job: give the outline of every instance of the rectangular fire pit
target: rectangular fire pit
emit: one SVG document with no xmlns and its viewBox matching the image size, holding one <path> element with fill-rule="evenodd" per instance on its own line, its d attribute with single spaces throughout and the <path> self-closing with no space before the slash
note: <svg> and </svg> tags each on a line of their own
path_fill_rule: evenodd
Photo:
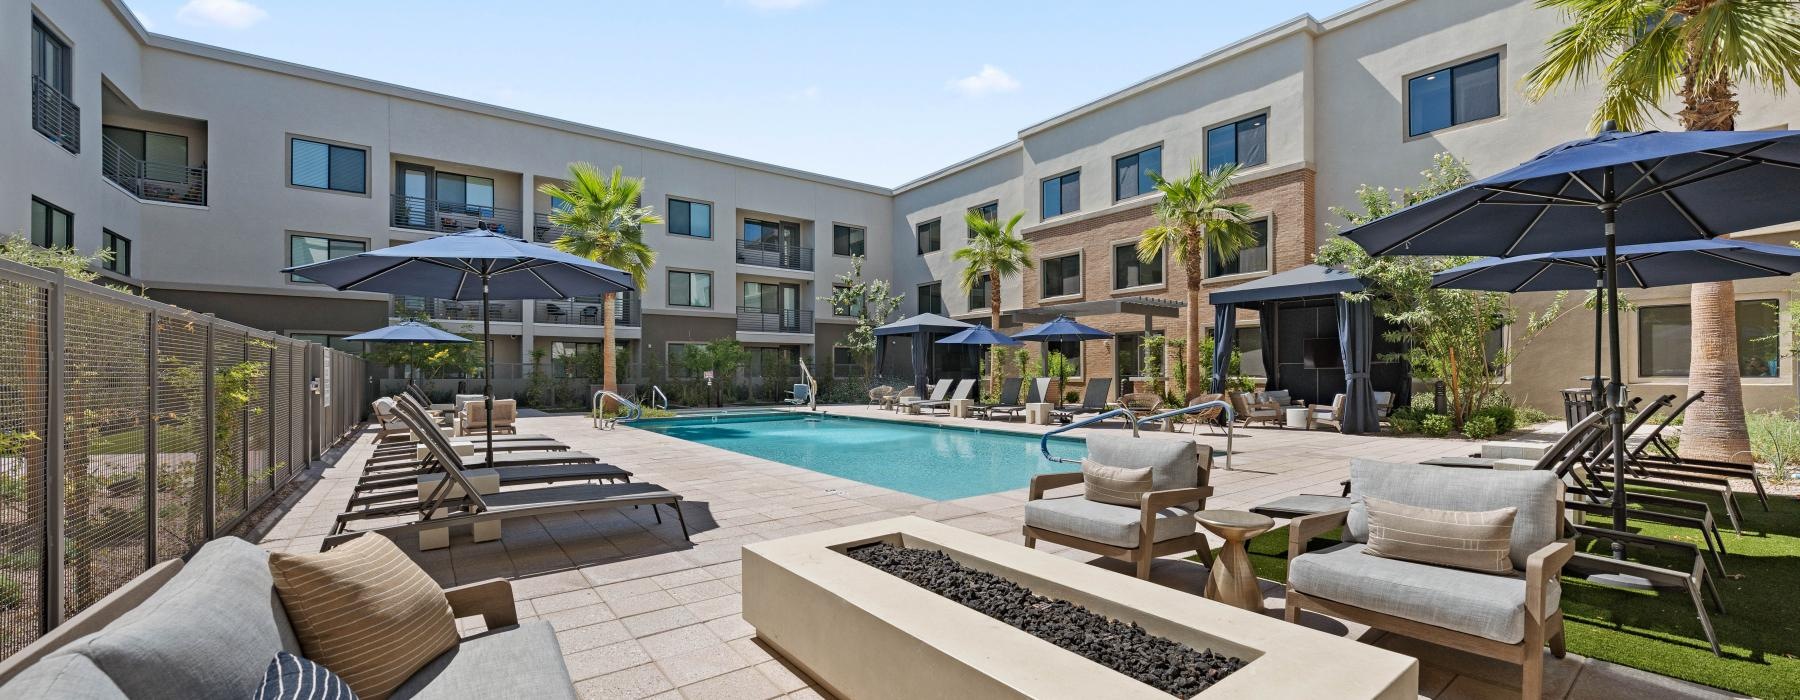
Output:
<svg viewBox="0 0 1800 700">
<path fill-rule="evenodd" d="M 1071 602 L 1099 615 L 1140 626 L 1152 635 L 1249 662 L 1197 696 L 1206 700 L 1233 698 L 1417 698 L 1418 668 L 1413 658 L 1238 609 L 1128 576 L 920 518 L 905 517 L 746 545 L 743 556 L 743 615 L 763 640 L 838 696 L 848 698 L 1171 698 L 1168 694 L 844 554 L 847 549 L 873 542 L 944 552 L 961 565 L 1009 580 L 1040 596 Z"/>
</svg>

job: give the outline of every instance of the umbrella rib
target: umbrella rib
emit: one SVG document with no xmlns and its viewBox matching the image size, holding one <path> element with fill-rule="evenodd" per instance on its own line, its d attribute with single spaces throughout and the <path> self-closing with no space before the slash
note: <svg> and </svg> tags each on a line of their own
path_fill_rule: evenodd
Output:
<svg viewBox="0 0 1800 700">
<path fill-rule="evenodd" d="M 1513 188 L 1508 186 L 1484 185 L 1482 187 L 1496 193 L 1505 193 L 1538 198 L 1549 200 L 1551 204 L 1557 204 L 1587 206 L 1596 206 L 1599 202 L 1564 196 L 1560 194 L 1548 194 Z M 1566 182 L 1563 188 L 1566 189 Z"/>
<path fill-rule="evenodd" d="M 1606 198 L 1575 173 L 1570 171 L 1568 178 L 1578 184 L 1597 200 L 1603 200 Z M 1566 183 L 1564 188 L 1566 191 Z"/>
<path fill-rule="evenodd" d="M 1411 234 L 1373 254 L 1377 256 L 1385 255 L 1396 248 L 1407 245 L 1413 240 L 1433 230 L 1439 226 L 1447 222 L 1492 198 L 1498 193 L 1490 192 L 1448 214 L 1422 229 Z"/>
<path fill-rule="evenodd" d="M 1714 251 L 1701 250 L 1697 252 L 1705 256 L 1724 261 L 1733 263 L 1772 274 L 1778 276 L 1785 276 L 1791 273 L 1774 268 L 1746 261 L 1728 257 L 1721 255 Z"/>
<path fill-rule="evenodd" d="M 1513 255 L 1524 240 L 1548 212 L 1550 209 L 1550 205 L 1544 205 L 1540 209 L 1528 224 L 1522 228 L 1519 234 L 1506 250 L 1503 254 L 1508 256 Z"/>
<path fill-rule="evenodd" d="M 1708 231 L 1701 224 L 1690 210 L 1676 198 L 1669 188 L 1675 183 L 1666 183 L 1650 190 L 1644 194 L 1659 193 L 1683 217 L 1702 239 L 1710 238 Z M 1646 171 L 1643 177 L 1653 183 L 1657 180 Z M 1742 167 L 1716 173 L 1721 175 L 1747 166 Z M 1636 197 L 1621 199 L 1621 203 L 1635 199 Z M 1643 170 L 1641 166 L 1634 164 L 1639 170 Z"/>
<path fill-rule="evenodd" d="M 1455 283 L 1491 268 L 1491 266 L 1485 266 L 1472 269 L 1459 273 L 1452 277 L 1448 278 L 1442 282 L 1431 284 L 1435 288 L 1441 288 L 1448 287 Z"/>
<path fill-rule="evenodd" d="M 1654 172 L 1659 168 L 1666 163 L 1669 157 L 1667 156 L 1658 159 L 1647 169 L 1646 169 L 1634 163 L 1640 173 L 1639 177 L 1622 190 L 1624 197 L 1629 197 L 1632 191 L 1645 181 L 1651 179 Z"/>
<path fill-rule="evenodd" d="M 1787 168 L 1800 169 L 1800 163 L 1796 163 L 1759 156 L 1748 155 L 1766 146 L 1773 145 L 1776 141 L 1770 141 L 1748 150 L 1741 154 L 1732 154 L 1711 149 L 1707 149 L 1699 152 L 1704 154 L 1752 161 L 1758 164 Z"/>
<path fill-rule="evenodd" d="M 354 287 L 361 285 L 419 260 L 415 258 L 410 258 L 401 261 L 400 263 L 382 269 L 346 284 L 338 289 L 343 290 L 353 290 Z"/>
<path fill-rule="evenodd" d="M 1751 158 L 1750 154 L 1774 144 L 1776 141 L 1768 141 L 1747 150 L 1740 154 L 1710 150 L 1699 151 L 1698 153 L 1717 157 L 1721 159 L 1668 180 L 1642 193 L 1620 198 L 1621 203 L 1653 194 L 1670 188 L 1682 186 L 1739 170 L 1759 164 L 1787 164 L 1763 158 Z M 1715 172 L 1710 172 L 1729 164 L 1735 164 L 1734 166 Z"/>
<path fill-rule="evenodd" d="M 1511 290 L 1512 293 L 1517 293 L 1523 289 L 1540 276 L 1549 270 L 1552 266 L 1552 262 L 1546 262 L 1541 265 L 1538 270 L 1525 280 Z"/>
</svg>

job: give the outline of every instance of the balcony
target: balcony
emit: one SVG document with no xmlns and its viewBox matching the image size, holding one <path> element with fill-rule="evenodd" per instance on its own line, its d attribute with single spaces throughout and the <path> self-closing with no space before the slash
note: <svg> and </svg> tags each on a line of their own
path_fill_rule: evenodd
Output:
<svg viewBox="0 0 1800 700">
<path fill-rule="evenodd" d="M 533 240 L 536 242 L 549 244 L 571 231 L 568 228 L 551 223 L 548 214 L 538 213 L 534 215 Z"/>
<path fill-rule="evenodd" d="M 34 75 L 32 99 L 33 128 L 72 153 L 80 153 L 80 109 L 63 93 Z"/>
<path fill-rule="evenodd" d="M 736 243 L 736 263 L 793 270 L 812 271 L 814 267 L 812 248 L 788 244 L 738 239 Z"/>
<path fill-rule="evenodd" d="M 760 307 L 741 307 L 737 308 L 737 330 L 748 332 L 789 333 L 811 334 L 814 329 L 814 314 L 811 308 L 766 310 Z"/>
<path fill-rule="evenodd" d="M 582 297 L 570 300 L 537 301 L 533 322 L 595 326 L 603 325 L 602 300 L 597 297 Z M 635 296 L 627 293 L 614 296 L 614 322 L 616 327 L 632 327 L 641 326 L 641 306 Z"/>
<path fill-rule="evenodd" d="M 398 317 L 423 315 L 429 319 L 479 322 L 481 318 L 481 303 L 477 301 L 461 301 L 405 296 L 395 296 L 392 303 L 392 315 Z M 519 322 L 522 318 L 522 305 L 516 301 L 490 301 L 488 320 L 495 322 Z"/>
<path fill-rule="evenodd" d="M 202 206 L 206 205 L 206 168 L 140 160 L 110 139 L 102 137 L 102 175 L 140 200 Z"/>
<path fill-rule="evenodd" d="M 444 233 L 451 233 L 473 229 L 489 230 L 522 237 L 522 212 L 518 210 L 397 195 L 392 195 L 390 224 L 394 227 Z"/>
</svg>

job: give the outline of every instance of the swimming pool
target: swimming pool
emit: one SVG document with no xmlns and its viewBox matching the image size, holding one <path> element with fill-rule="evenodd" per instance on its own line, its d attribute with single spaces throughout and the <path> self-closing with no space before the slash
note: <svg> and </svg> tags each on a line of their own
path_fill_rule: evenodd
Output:
<svg viewBox="0 0 1800 700">
<path fill-rule="evenodd" d="M 960 427 L 919 425 L 863 418 L 782 412 L 640 420 L 632 427 L 937 500 L 953 499 L 1028 487 L 1031 475 L 1072 470 L 1074 465 L 1047 462 L 1041 458 L 1037 436 Z M 1084 439 L 1053 437 L 1050 442 L 1051 452 L 1061 458 L 1079 459 L 1087 453 Z"/>
</svg>

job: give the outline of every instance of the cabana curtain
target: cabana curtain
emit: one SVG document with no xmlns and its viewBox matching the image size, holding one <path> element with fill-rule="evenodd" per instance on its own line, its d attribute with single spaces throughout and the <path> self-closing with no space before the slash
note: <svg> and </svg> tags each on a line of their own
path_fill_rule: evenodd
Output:
<svg viewBox="0 0 1800 700">
<path fill-rule="evenodd" d="M 1266 389 L 1273 390 L 1284 388 L 1279 378 L 1279 357 L 1278 359 L 1280 306 L 1275 303 L 1263 304 L 1259 312 L 1260 318 L 1259 328 L 1260 332 L 1261 348 L 1260 352 L 1266 378 Z"/>
<path fill-rule="evenodd" d="M 1224 394 L 1232 349 L 1234 335 L 1236 304 L 1217 304 L 1215 308 L 1215 347 L 1212 359 L 1212 375 L 1211 392 Z"/>
<path fill-rule="evenodd" d="M 1346 383 L 1344 411 L 1341 417 L 1341 432 L 1348 434 L 1379 432 L 1379 423 L 1370 376 L 1372 347 L 1373 319 L 1372 303 L 1366 300 L 1353 302 L 1340 295 L 1336 300 L 1338 336 Z"/>
</svg>

